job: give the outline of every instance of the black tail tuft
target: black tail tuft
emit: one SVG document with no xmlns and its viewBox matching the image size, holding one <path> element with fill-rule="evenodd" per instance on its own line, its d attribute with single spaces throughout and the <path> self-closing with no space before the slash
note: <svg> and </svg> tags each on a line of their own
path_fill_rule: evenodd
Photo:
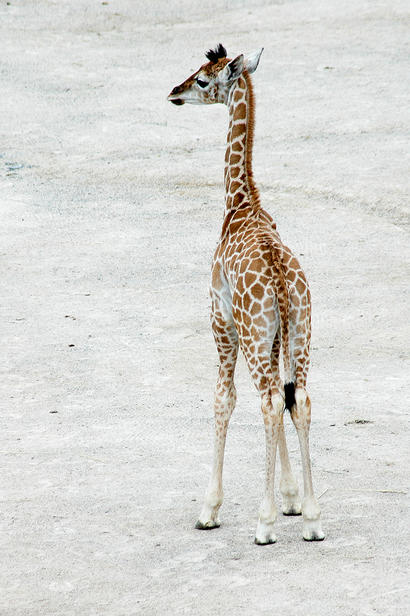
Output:
<svg viewBox="0 0 410 616">
<path fill-rule="evenodd" d="M 289 383 L 284 384 L 285 398 L 285 408 L 288 409 L 291 413 L 293 407 L 296 402 L 295 397 L 295 385 L 294 381 Z"/>
</svg>

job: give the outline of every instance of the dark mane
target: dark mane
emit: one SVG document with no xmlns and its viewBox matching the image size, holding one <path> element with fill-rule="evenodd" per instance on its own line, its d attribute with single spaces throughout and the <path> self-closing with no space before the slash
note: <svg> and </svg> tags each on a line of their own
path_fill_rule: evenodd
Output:
<svg viewBox="0 0 410 616">
<path fill-rule="evenodd" d="M 219 43 L 215 50 L 210 50 L 205 54 L 207 59 L 213 63 L 217 63 L 219 59 L 224 58 L 227 56 L 227 52 L 223 45 Z"/>
</svg>

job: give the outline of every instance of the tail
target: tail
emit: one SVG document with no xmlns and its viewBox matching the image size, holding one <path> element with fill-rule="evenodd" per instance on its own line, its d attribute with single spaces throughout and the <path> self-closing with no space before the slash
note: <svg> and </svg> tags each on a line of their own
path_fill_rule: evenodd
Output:
<svg viewBox="0 0 410 616">
<path fill-rule="evenodd" d="M 272 255 L 272 262 L 274 270 L 274 282 L 279 312 L 281 335 L 281 342 L 283 357 L 285 382 L 284 386 L 285 392 L 285 406 L 290 412 L 295 402 L 295 384 L 292 378 L 290 349 L 289 328 L 289 294 L 287 282 L 284 272 L 281 255 L 277 247 L 270 242 Z"/>
<path fill-rule="evenodd" d="M 290 383 L 285 383 L 284 387 L 285 393 L 285 408 L 289 410 L 291 413 L 293 405 L 296 403 L 295 394 L 295 383 L 293 382 L 288 382 Z"/>
</svg>

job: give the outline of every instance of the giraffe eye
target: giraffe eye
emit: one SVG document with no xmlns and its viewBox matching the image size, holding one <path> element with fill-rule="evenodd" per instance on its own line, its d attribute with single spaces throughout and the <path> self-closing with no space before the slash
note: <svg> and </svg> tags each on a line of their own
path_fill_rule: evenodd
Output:
<svg viewBox="0 0 410 616">
<path fill-rule="evenodd" d="M 204 88 L 208 85 L 209 85 L 209 82 L 201 80 L 202 79 L 197 78 L 196 81 L 199 87 Z"/>
</svg>

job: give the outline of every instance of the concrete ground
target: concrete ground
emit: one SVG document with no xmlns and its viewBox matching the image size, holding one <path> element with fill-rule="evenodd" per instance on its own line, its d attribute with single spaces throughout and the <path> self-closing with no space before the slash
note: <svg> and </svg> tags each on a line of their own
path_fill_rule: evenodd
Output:
<svg viewBox="0 0 410 616">
<path fill-rule="evenodd" d="M 2 616 L 263 615 L 405 616 L 409 607 L 408 560 L 409 542 L 408 487 L 409 283 L 409 7 L 406 1 L 329 0 L 144 2 L 127 0 L 1 1 L 0 8 L 1 94 L 0 152 L 2 388 L 1 457 L 0 612 Z M 232 55 L 264 46 L 265 50 L 254 78 L 257 106 L 254 170 L 264 205 L 276 220 L 283 240 L 299 255 L 310 282 L 314 305 L 312 363 L 309 384 L 313 407 L 312 444 L 315 486 L 321 502 L 326 541 L 314 544 L 302 542 L 300 518 L 278 518 L 278 544 L 261 548 L 252 543 L 263 486 L 264 438 L 259 402 L 241 358 L 237 372 L 238 403 L 228 435 L 222 528 L 208 533 L 193 530 L 210 472 L 213 421 L 212 406 L 217 360 L 209 325 L 208 281 L 211 258 L 221 225 L 223 208 L 222 174 L 227 114 L 223 106 L 175 108 L 165 96 L 204 61 L 203 52 L 220 41 Z M 289 446 L 298 480 L 302 480 L 295 435 L 288 419 Z"/>
</svg>

